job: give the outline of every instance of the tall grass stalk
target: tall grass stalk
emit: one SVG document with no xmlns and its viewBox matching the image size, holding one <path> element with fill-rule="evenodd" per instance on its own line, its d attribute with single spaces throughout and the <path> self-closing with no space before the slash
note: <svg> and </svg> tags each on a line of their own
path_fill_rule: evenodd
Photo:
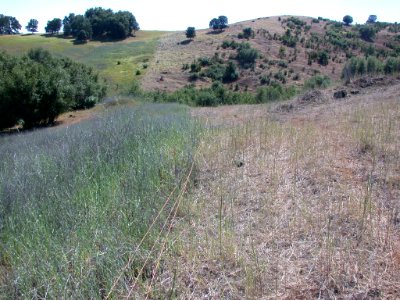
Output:
<svg viewBox="0 0 400 300">
<path fill-rule="evenodd" d="M 178 187 L 171 197 L 178 197 L 180 184 L 187 174 L 193 159 L 193 151 L 196 146 L 199 127 L 191 121 L 184 107 L 176 105 L 144 105 L 134 108 L 117 108 L 110 110 L 103 116 L 68 127 L 54 128 L 17 135 L 0 137 L 0 242 L 0 269 L 2 273 L 0 285 L 0 298 L 58 298 L 97 299 L 103 297 L 123 270 L 123 280 L 119 281 L 112 296 L 116 296 L 125 293 L 125 286 L 134 280 L 137 269 L 153 244 L 162 223 L 166 220 L 168 209 L 163 213 L 137 252 L 135 247 L 146 233 L 150 224 L 170 193 Z M 134 257 L 128 269 L 123 269 L 130 257 Z"/>
</svg>

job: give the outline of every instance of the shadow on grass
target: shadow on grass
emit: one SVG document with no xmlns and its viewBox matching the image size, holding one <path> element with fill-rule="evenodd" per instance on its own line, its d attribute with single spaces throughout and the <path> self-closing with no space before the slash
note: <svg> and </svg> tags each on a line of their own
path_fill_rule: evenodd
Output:
<svg viewBox="0 0 400 300">
<path fill-rule="evenodd" d="M 193 40 L 191 39 L 187 39 L 185 40 L 178 43 L 178 44 L 182 45 L 186 45 L 190 44 Z"/>
<path fill-rule="evenodd" d="M 205 34 L 210 35 L 217 35 L 222 33 L 223 32 L 225 31 L 223 30 L 213 30 L 208 32 Z"/>
<path fill-rule="evenodd" d="M 57 38 L 61 39 L 70 40 L 75 45 L 80 45 L 88 43 L 88 42 L 93 41 L 104 43 L 109 43 L 120 42 L 125 40 L 131 37 L 137 37 L 134 34 L 130 35 L 125 38 L 116 38 L 104 37 L 89 39 L 85 41 L 80 41 L 76 39 L 72 36 L 66 36 L 63 34 L 56 34 L 45 33 L 39 35 L 46 38 Z M 25 34 L 28 35 L 32 35 L 30 34 Z"/>
</svg>

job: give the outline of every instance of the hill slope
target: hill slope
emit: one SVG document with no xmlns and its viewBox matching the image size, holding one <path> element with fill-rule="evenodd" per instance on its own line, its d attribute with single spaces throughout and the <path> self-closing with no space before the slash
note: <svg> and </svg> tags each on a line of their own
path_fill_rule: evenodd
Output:
<svg viewBox="0 0 400 300">
<path fill-rule="evenodd" d="M 144 68 L 149 61 L 153 58 L 158 39 L 164 34 L 164 32 L 152 31 L 138 31 L 135 36 L 122 41 L 114 42 L 102 42 L 92 41 L 86 44 L 82 44 L 76 45 L 72 39 L 67 39 L 60 37 L 47 37 L 40 35 L 22 35 L 0 36 L 0 50 L 4 50 L 12 54 L 22 54 L 33 48 L 40 47 L 49 50 L 53 55 L 66 56 L 72 59 L 89 65 L 100 72 L 101 75 L 107 80 L 109 87 L 109 93 L 114 94 L 119 93 L 128 87 L 137 76 L 136 73 L 139 69 L 142 75 L 146 71 Z"/>
<path fill-rule="evenodd" d="M 154 62 L 150 65 L 150 69 L 142 81 L 144 88 L 150 90 L 154 89 L 172 91 L 193 82 L 196 86 L 208 86 L 213 81 L 205 75 L 209 68 L 203 67 L 198 73 L 200 79 L 189 81 L 193 74 L 189 66 L 200 58 L 211 60 L 216 58 L 223 63 L 230 61 L 235 61 L 236 50 L 229 47 L 224 49 L 223 42 L 238 43 L 248 42 L 251 46 L 259 51 L 260 56 L 256 61 L 254 68 L 239 68 L 240 76 L 238 80 L 230 85 L 237 84 L 240 90 L 254 90 L 266 82 L 276 81 L 288 85 L 302 85 L 305 80 L 316 74 L 328 75 L 334 81 L 340 79 L 343 66 L 349 57 L 371 54 L 375 54 L 382 59 L 399 51 L 400 46 L 397 25 L 381 24 L 374 26 L 377 33 L 373 43 L 360 39 L 359 26 L 345 26 L 341 23 L 318 18 L 282 16 L 262 18 L 233 24 L 222 32 L 214 32 L 210 30 L 199 30 L 193 41 L 187 40 L 184 32 L 178 32 L 167 34 L 161 39 L 156 52 Z M 254 35 L 247 38 L 239 38 L 245 28 L 251 28 Z M 323 51 L 327 54 L 327 58 L 321 58 Z"/>
</svg>

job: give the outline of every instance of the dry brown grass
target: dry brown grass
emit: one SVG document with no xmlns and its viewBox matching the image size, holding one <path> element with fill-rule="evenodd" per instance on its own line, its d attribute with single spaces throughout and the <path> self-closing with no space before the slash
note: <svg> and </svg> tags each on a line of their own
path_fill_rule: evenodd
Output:
<svg viewBox="0 0 400 300">
<path fill-rule="evenodd" d="M 185 32 L 176 32 L 168 34 L 161 38 L 153 63 L 149 65 L 149 70 L 142 82 L 144 88 L 151 90 L 155 89 L 171 91 L 187 85 L 190 73 L 182 71 L 182 64 L 190 64 L 199 57 L 213 57 L 216 52 L 228 59 L 229 55 L 236 52 L 233 50 L 225 50 L 220 47 L 224 40 L 235 40 L 238 42 L 243 42 L 248 41 L 245 39 L 238 39 L 237 36 L 245 27 L 251 27 L 257 33 L 255 38 L 248 40 L 253 47 L 257 48 L 266 58 L 274 60 L 280 60 L 279 55 L 280 41 L 273 40 L 269 40 L 262 34 L 263 30 L 268 30 L 271 35 L 276 34 L 280 35 L 284 34 L 286 27 L 281 24 L 277 17 L 269 17 L 246 21 L 230 25 L 229 28 L 218 34 L 210 34 L 213 30 L 198 30 L 196 38 L 191 42 L 187 44 L 180 44 L 186 40 Z M 338 71 L 341 67 L 332 62 L 329 66 L 323 67 L 316 64 L 309 66 L 307 64 L 307 56 L 304 48 L 299 45 L 297 47 L 297 60 L 289 64 L 294 73 L 301 73 L 301 80 L 296 83 L 301 83 L 305 79 L 314 75 L 314 70 L 328 74 L 335 79 L 339 79 L 340 73 L 331 74 L 333 65 Z M 260 85 L 259 81 L 259 77 L 264 74 L 275 73 L 279 69 L 275 67 L 271 67 L 265 70 L 257 67 L 255 71 L 241 70 L 242 74 L 241 79 L 237 82 L 242 88 L 247 85 L 249 90 L 253 90 Z M 311 18 L 301 17 L 299 18 L 312 25 L 312 32 L 323 32 L 324 21 L 319 24 L 311 24 Z M 206 86 L 212 82 L 206 79 L 197 81 L 196 86 Z M 289 59 L 289 53 L 293 55 L 294 49 L 285 46 L 287 54 L 286 59 Z M 262 63 L 262 59 L 258 59 L 258 65 Z M 287 17 L 281 16 L 282 20 Z M 292 84 L 296 82 L 289 80 Z"/>
<path fill-rule="evenodd" d="M 327 75 L 334 81 L 340 80 L 341 71 L 347 59 L 345 51 L 336 48 L 331 45 L 322 43 L 317 49 L 308 49 L 306 43 L 297 42 L 296 48 L 284 46 L 280 40 L 269 38 L 275 34 L 282 36 L 288 28 L 286 23 L 281 23 L 289 16 L 282 16 L 280 22 L 278 17 L 261 18 L 232 24 L 224 31 L 218 34 L 211 34 L 212 30 L 197 30 L 197 35 L 193 41 L 186 43 L 185 32 L 174 32 L 164 35 L 160 40 L 154 59 L 149 65 L 148 72 L 142 79 L 143 89 L 172 91 L 181 88 L 190 83 L 189 78 L 191 74 L 188 70 L 184 71 L 182 68 L 184 64 L 189 64 L 201 57 L 213 57 L 216 53 L 225 60 L 229 60 L 230 55 L 235 55 L 236 50 L 222 49 L 221 45 L 224 40 L 234 40 L 238 42 L 248 42 L 261 53 L 262 57 L 258 59 L 254 70 L 240 69 L 240 79 L 236 82 L 240 89 L 254 91 L 261 86 L 260 80 L 262 76 L 274 79 L 274 75 L 279 72 L 287 72 L 286 85 L 302 85 L 304 81 L 317 74 Z M 318 34 L 323 41 L 327 28 L 327 22 L 313 23 L 312 18 L 304 17 L 297 17 L 312 27 L 307 33 L 303 29 L 299 39 L 310 40 L 312 33 Z M 324 49 L 328 51 L 330 56 L 329 65 L 322 66 L 315 62 L 308 66 L 308 52 Z M 375 46 L 379 48 L 385 48 L 385 43 L 392 39 L 392 35 L 383 30 L 377 34 Z M 255 37 L 249 40 L 237 38 L 245 27 L 251 27 L 255 33 Z M 191 83 L 199 87 L 210 86 L 211 79 L 203 78 Z M 274 61 L 285 60 L 288 64 L 288 68 L 282 68 L 275 65 L 270 65 L 265 59 Z M 285 50 L 285 57 L 280 57 L 279 51 L 282 46 Z M 360 50 L 352 50 L 354 55 L 360 55 Z M 342 31 L 350 31 L 350 27 L 344 27 Z M 301 78 L 294 80 L 295 74 L 299 74 Z"/>
<path fill-rule="evenodd" d="M 189 299 L 308 299 L 312 298 L 333 299 L 398 299 L 400 295 L 400 175 L 400 120 L 399 85 L 374 90 L 348 99 L 305 107 L 294 114 L 277 112 L 267 106 L 238 106 L 209 109 L 194 109 L 193 114 L 208 122 L 210 129 L 201 142 L 198 158 L 199 166 L 197 188 L 182 210 L 181 218 L 175 224 L 176 236 L 169 245 L 169 251 L 163 262 L 163 269 L 151 293 L 152 298 Z"/>
</svg>

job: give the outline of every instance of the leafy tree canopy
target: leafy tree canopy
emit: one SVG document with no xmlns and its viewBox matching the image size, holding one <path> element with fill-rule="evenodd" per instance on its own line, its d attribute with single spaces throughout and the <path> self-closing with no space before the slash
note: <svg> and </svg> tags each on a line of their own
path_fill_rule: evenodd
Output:
<svg viewBox="0 0 400 300">
<path fill-rule="evenodd" d="M 59 114 L 72 109 L 79 109 L 91 107 L 105 95 L 105 86 L 99 82 L 98 75 L 94 73 L 92 69 L 82 64 L 73 61 L 67 58 L 53 58 L 49 52 L 42 49 L 35 49 L 21 57 L 16 57 L 0 52 L 0 129 L 11 127 L 20 122 L 26 129 L 37 125 L 53 123 L 55 119 Z"/>
<path fill-rule="evenodd" d="M 186 31 L 186 37 L 190 39 L 192 39 L 196 36 L 196 32 L 195 27 L 188 27 Z"/>
<path fill-rule="evenodd" d="M 31 19 L 28 23 L 26 27 L 25 27 L 27 31 L 28 31 L 32 33 L 37 32 L 38 26 L 38 21 L 35 19 Z"/>
<path fill-rule="evenodd" d="M 61 19 L 57 18 L 53 18 L 55 19 L 48 21 L 47 26 L 45 28 L 46 33 L 54 34 L 58 34 L 61 29 L 62 25 L 62 23 Z"/>
<path fill-rule="evenodd" d="M 79 40 L 78 37 L 78 33 L 81 38 L 86 34 L 87 39 L 108 39 L 124 39 L 132 35 L 132 32 L 138 31 L 140 28 L 133 14 L 127 11 L 119 11 L 115 13 L 110 9 L 105 9 L 101 7 L 95 7 L 87 10 L 84 15 L 78 15 L 70 14 L 64 18 L 63 22 L 64 28 L 64 35 L 69 36 L 71 35 Z M 85 30 L 85 34 L 81 33 Z"/>
<path fill-rule="evenodd" d="M 218 30 L 222 31 L 224 28 L 228 27 L 228 18 L 225 16 L 219 16 L 218 18 L 214 18 L 210 21 L 209 26 L 211 28 L 214 30 Z"/>
<path fill-rule="evenodd" d="M 375 15 L 370 15 L 368 18 L 367 22 L 365 23 L 375 23 L 377 20 L 377 16 Z"/>
<path fill-rule="evenodd" d="M 2 14 L 0 14 L 0 34 L 5 34 L 9 35 L 14 34 L 18 34 L 22 27 L 19 22 L 15 17 L 10 16 L 6 16 Z"/>
<path fill-rule="evenodd" d="M 343 21 L 346 25 L 350 25 L 353 21 L 353 18 L 349 15 L 347 15 L 343 17 Z"/>
</svg>

